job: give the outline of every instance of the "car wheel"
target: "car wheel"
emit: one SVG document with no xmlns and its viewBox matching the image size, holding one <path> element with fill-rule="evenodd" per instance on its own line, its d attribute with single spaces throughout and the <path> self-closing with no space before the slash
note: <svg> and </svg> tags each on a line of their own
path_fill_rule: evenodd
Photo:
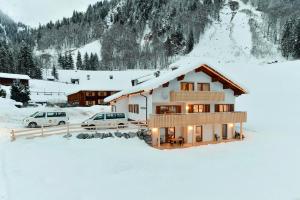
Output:
<svg viewBox="0 0 300 200">
<path fill-rule="evenodd" d="M 28 126 L 30 128 L 36 128 L 37 127 L 37 123 L 33 122 L 30 122 Z"/>
<path fill-rule="evenodd" d="M 119 123 L 121 124 L 118 124 L 118 128 L 125 128 L 125 125 L 123 123 Z"/>
<path fill-rule="evenodd" d="M 65 125 L 67 123 L 65 121 L 61 121 L 57 124 L 60 125 Z"/>
</svg>

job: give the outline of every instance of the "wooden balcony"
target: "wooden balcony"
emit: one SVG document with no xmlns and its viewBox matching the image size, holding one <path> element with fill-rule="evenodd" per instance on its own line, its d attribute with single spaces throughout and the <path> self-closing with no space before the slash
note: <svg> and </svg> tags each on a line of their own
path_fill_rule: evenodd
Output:
<svg viewBox="0 0 300 200">
<path fill-rule="evenodd" d="M 185 126 L 193 125 L 210 124 L 238 123 L 245 122 L 247 121 L 247 113 L 245 112 L 218 112 L 216 113 L 200 113 L 178 114 L 162 114 L 150 115 L 149 122 L 149 127 L 152 128 L 166 127 Z"/>
<path fill-rule="evenodd" d="M 171 91 L 170 94 L 170 101 L 172 102 L 176 102 L 195 101 L 224 101 L 225 97 L 225 93 L 224 92 L 206 91 L 178 91 L 180 92 Z"/>
</svg>

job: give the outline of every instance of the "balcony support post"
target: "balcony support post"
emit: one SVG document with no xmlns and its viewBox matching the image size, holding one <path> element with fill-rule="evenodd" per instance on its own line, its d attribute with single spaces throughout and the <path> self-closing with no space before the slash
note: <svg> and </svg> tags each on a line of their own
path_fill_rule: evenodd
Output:
<svg viewBox="0 0 300 200">
<path fill-rule="evenodd" d="M 240 122 L 240 138 L 242 141 L 243 137 L 243 124 L 244 123 Z"/>
<path fill-rule="evenodd" d="M 157 135 L 158 139 L 157 137 L 158 144 L 157 145 L 160 149 L 160 129 L 157 129 Z"/>
</svg>

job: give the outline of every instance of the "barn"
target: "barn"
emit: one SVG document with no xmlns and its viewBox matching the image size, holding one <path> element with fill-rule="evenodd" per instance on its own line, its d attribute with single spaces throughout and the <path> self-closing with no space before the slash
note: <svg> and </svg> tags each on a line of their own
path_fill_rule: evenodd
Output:
<svg viewBox="0 0 300 200">
<path fill-rule="evenodd" d="M 28 86 L 29 84 L 30 77 L 28 75 L 18 74 L 4 73 L 0 73 L 0 85 L 10 86 L 15 82 L 21 82 L 23 84 Z"/>
</svg>

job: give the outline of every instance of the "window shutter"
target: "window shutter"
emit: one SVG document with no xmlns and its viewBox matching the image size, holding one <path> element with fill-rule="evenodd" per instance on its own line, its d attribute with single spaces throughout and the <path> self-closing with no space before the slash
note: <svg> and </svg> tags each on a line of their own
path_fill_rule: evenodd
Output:
<svg viewBox="0 0 300 200">
<path fill-rule="evenodd" d="M 219 112 L 219 105 L 217 103 L 215 106 L 215 112 Z"/>
</svg>

